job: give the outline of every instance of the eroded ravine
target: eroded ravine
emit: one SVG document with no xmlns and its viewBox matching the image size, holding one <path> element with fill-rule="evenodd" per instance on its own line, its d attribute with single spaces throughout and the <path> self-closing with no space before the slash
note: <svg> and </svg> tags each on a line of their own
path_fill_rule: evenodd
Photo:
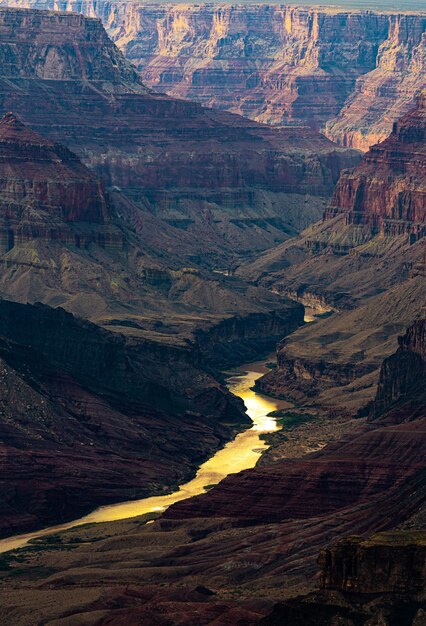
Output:
<svg viewBox="0 0 426 626">
<path fill-rule="evenodd" d="M 200 467 L 195 478 L 183 485 L 176 491 L 170 494 L 149 497 L 144 499 L 100 507 L 89 514 L 79 519 L 33 532 L 15 536 L 0 540 L 0 552 L 4 552 L 22 547 L 32 540 L 38 538 L 85 524 L 120 520 L 158 511 L 163 511 L 174 503 L 202 493 L 208 488 L 224 479 L 228 474 L 235 473 L 255 466 L 260 456 L 269 446 L 259 437 L 263 434 L 280 429 L 275 419 L 268 417 L 268 413 L 277 409 L 291 408 L 290 404 L 282 400 L 262 396 L 251 389 L 257 379 L 267 371 L 264 360 L 241 366 L 228 376 L 227 385 L 233 393 L 243 399 L 247 408 L 247 412 L 253 422 L 252 427 L 242 432 L 218 451 Z"/>
</svg>

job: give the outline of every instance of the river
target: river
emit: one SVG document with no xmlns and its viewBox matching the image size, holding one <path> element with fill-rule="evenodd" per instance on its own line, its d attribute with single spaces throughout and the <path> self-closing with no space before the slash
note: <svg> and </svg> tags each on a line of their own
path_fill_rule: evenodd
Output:
<svg viewBox="0 0 426 626">
<path fill-rule="evenodd" d="M 263 396 L 251 390 L 256 380 L 267 371 L 264 360 L 243 365 L 230 373 L 227 379 L 227 387 L 245 402 L 248 414 L 253 422 L 252 427 L 240 433 L 201 465 L 194 479 L 183 485 L 172 494 L 156 496 L 100 507 L 82 518 L 59 525 L 53 526 L 37 531 L 0 540 L 0 553 L 23 547 L 31 540 L 89 523 L 108 522 L 133 517 L 152 512 L 161 512 L 174 503 L 205 492 L 205 488 L 222 481 L 227 475 L 255 466 L 260 456 L 268 446 L 259 438 L 261 434 L 275 431 L 279 428 L 275 420 L 266 414 L 280 408 L 291 408 L 290 404 L 284 401 Z M 275 360 L 275 355 L 271 355 L 270 360 Z"/>
</svg>

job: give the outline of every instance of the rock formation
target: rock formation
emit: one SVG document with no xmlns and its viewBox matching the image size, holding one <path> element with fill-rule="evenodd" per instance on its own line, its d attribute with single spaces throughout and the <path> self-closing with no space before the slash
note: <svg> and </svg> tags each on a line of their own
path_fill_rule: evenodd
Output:
<svg viewBox="0 0 426 626">
<path fill-rule="evenodd" d="M 23 626 L 29 615 L 39 621 L 79 620 L 123 624 L 131 622 L 187 624 L 198 623 L 290 624 L 364 626 L 373 624 L 415 626 L 421 624 L 425 585 L 425 493 L 424 466 L 425 427 L 424 396 L 418 384 L 414 392 L 398 383 L 406 372 L 402 358 L 402 368 L 394 367 L 388 387 L 401 390 L 384 412 L 369 422 L 362 421 L 342 438 L 317 452 L 293 459 L 283 458 L 229 477 L 203 495 L 172 505 L 159 520 L 147 526 L 143 518 L 70 530 L 61 536 L 43 540 L 37 546 L 4 559 L 2 578 L 4 596 L 0 617 Z M 410 327 L 401 343 L 406 354 L 423 355 L 426 323 L 422 317 Z M 320 552 L 321 577 L 318 582 L 316 560 Z M 420 410 L 413 416 L 411 403 L 417 399 Z M 394 356 L 401 361 L 401 347 Z M 73 592 L 78 582 L 78 598 Z"/>
<path fill-rule="evenodd" d="M 123 244 L 123 236 L 119 230 L 108 224 L 110 220 L 109 208 L 101 182 L 81 163 L 77 156 L 64 147 L 37 134 L 20 122 L 12 113 L 7 113 L 0 122 L 0 217 L 1 221 L 0 240 L 0 253 L 6 253 L 27 241 L 38 239 L 67 242 L 79 248 L 96 242 L 103 246 L 110 245 L 120 248 Z"/>
<path fill-rule="evenodd" d="M 242 114 L 262 122 L 277 124 L 308 124 L 314 128 L 325 128 L 328 136 L 342 144 L 367 150 L 369 146 L 386 137 L 392 128 L 392 123 L 412 105 L 414 96 L 426 83 L 426 16 L 422 13 L 402 13 L 300 7 L 265 4 L 148 4 L 144 2 L 118 3 L 109 0 L 25 0 L 28 6 L 81 12 L 90 16 L 99 16 L 113 39 L 128 58 L 139 70 L 145 83 L 156 90 Z"/>
<path fill-rule="evenodd" d="M 416 106 L 399 120 L 388 138 L 370 149 L 359 166 L 352 171 L 342 173 L 323 221 L 304 231 L 301 236 L 268 252 L 252 263 L 240 268 L 240 274 L 307 303 L 311 302 L 339 312 L 331 318 L 320 320 L 296 333 L 278 348 L 278 367 L 258 383 L 268 393 L 293 395 L 310 403 L 317 402 L 331 410 L 342 410 L 354 413 L 368 401 L 372 400 L 381 362 L 390 353 L 396 336 L 418 315 L 425 303 L 424 236 L 426 232 L 426 181 L 425 158 L 426 99 L 424 94 L 418 97 Z"/>
<path fill-rule="evenodd" d="M 372 409 L 370 419 L 376 419 L 393 407 L 391 414 L 395 413 L 398 420 L 400 411 L 408 414 L 407 403 L 410 403 L 410 415 L 415 416 L 426 408 L 426 390 L 425 386 L 426 374 L 426 333 L 425 320 L 417 320 L 409 329 L 404 336 L 399 337 L 399 347 L 397 352 L 386 359 L 381 368 L 377 392 Z M 402 403 L 402 407 L 398 406 Z"/>
<path fill-rule="evenodd" d="M 421 531 L 403 531 L 380 533 L 367 539 L 356 537 L 341 540 L 332 548 L 323 551 L 320 560 L 321 566 L 322 592 L 313 594 L 302 599 L 293 600 L 277 605 L 269 616 L 259 622 L 265 626 L 271 626 L 288 623 L 297 626 L 329 625 L 335 623 L 351 626 L 360 624 L 367 626 L 371 624 L 421 626 L 425 620 L 424 601 L 426 574 L 426 530 Z"/>
<path fill-rule="evenodd" d="M 202 258 L 205 265 L 227 270 L 239 255 L 268 247 L 295 234 L 320 215 L 342 168 L 354 165 L 358 160 L 357 153 L 338 147 L 323 136 L 307 128 L 273 129 L 228 113 L 204 109 L 198 104 L 174 99 L 163 94 L 149 93 L 135 71 L 109 39 L 99 20 L 73 14 L 3 8 L 0 12 L 0 46 L 2 57 L 0 77 L 0 111 L 12 111 L 35 131 L 69 147 L 110 186 L 119 187 L 136 203 L 172 226 L 188 232 L 192 240 L 192 250 L 187 265 Z"/>
<path fill-rule="evenodd" d="M 372 233 L 379 232 L 386 236 L 409 234 L 411 242 L 426 235 L 426 89 L 417 99 L 417 105 L 394 124 L 391 134 L 382 142 L 370 148 L 362 163 L 353 173 L 342 174 L 329 207 L 326 212 L 325 219 L 344 212 L 346 224 L 368 225 Z"/>
<path fill-rule="evenodd" d="M 91 323 L 80 320 L 62 310 L 39 305 L 24 305 L 2 300 L 0 304 L 0 403 L 1 477 L 0 534 L 4 535 L 76 516 L 101 504 L 119 500 L 144 497 L 188 478 L 193 473 L 201 459 L 225 441 L 239 425 L 247 421 L 242 403 L 200 368 L 195 352 L 188 349 L 163 345 L 106 331 Z"/>
</svg>

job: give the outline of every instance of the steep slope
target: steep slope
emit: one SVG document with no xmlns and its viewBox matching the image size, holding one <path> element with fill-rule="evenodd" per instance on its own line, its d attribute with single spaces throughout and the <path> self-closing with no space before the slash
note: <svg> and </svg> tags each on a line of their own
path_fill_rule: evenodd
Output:
<svg viewBox="0 0 426 626">
<path fill-rule="evenodd" d="M 140 208 L 116 190 L 106 195 L 102 184 L 69 150 L 35 133 L 9 113 L 0 122 L 0 183 L 2 190 L 0 205 L 0 261 L 2 268 L 0 279 L 0 295 L 21 302 L 43 302 L 53 306 L 62 306 L 73 313 L 122 332 L 145 337 L 163 344 L 190 347 L 216 367 L 241 357 L 248 358 L 273 345 L 279 338 L 297 326 L 302 318 L 302 308 L 261 288 L 253 287 L 236 278 L 185 267 L 182 253 L 190 244 L 187 235 L 178 229 L 165 225 L 145 208 Z"/>
<path fill-rule="evenodd" d="M 118 229 L 109 224 L 111 217 L 103 186 L 73 153 L 60 144 L 56 144 L 37 134 L 20 122 L 12 113 L 8 113 L 0 120 L 0 217 L 1 221 L 0 242 L 0 252 L 4 253 L 33 239 L 60 241 L 84 247 L 93 242 L 123 248 L 123 235 Z"/>
<path fill-rule="evenodd" d="M 190 349 L 166 347 L 145 340 L 129 339 L 73 317 L 61 309 L 19 304 L 3 300 L 0 304 L 1 411 L 0 416 L 1 459 L 0 464 L 0 534 L 4 535 L 77 516 L 97 505 L 127 498 L 138 498 L 170 487 L 190 476 L 200 461 L 229 437 L 238 425 L 247 422 L 242 404 L 200 368 L 199 364 Z"/>
<path fill-rule="evenodd" d="M 251 264 L 239 270 L 242 275 L 282 293 L 290 294 L 308 304 L 313 303 L 337 310 L 334 316 L 302 329 L 280 347 L 278 353 L 278 367 L 258 383 L 267 392 L 296 394 L 298 398 L 320 403 L 324 406 L 354 412 L 371 398 L 381 360 L 391 352 L 392 342 L 403 327 L 412 321 L 425 303 L 424 236 L 426 232 L 426 155 L 425 151 L 426 99 L 424 94 L 417 98 L 417 106 L 398 121 L 388 139 L 372 147 L 356 170 L 343 173 L 322 222 L 306 230 L 300 237 L 265 254 Z"/>
<path fill-rule="evenodd" d="M 369 424 L 361 423 L 353 432 L 320 451 L 298 459 L 285 459 L 231 476 L 204 495 L 173 505 L 161 518 L 148 526 L 143 518 L 76 529 L 43 541 L 25 551 L 5 558 L 2 579 L 3 601 L 0 614 L 5 624 L 24 625 L 30 614 L 33 620 L 97 624 L 157 623 L 162 624 L 283 624 L 332 624 L 332 619 L 349 626 L 375 623 L 411 626 L 424 598 L 424 531 L 417 515 L 426 504 L 424 454 L 426 417 L 423 391 L 419 385 L 414 393 L 400 382 L 406 379 L 406 356 L 419 357 L 425 365 L 425 321 L 422 317 L 408 329 L 395 356 L 391 371 L 384 362 L 382 380 L 386 380 L 388 390 L 399 389 L 385 413 L 374 414 Z M 322 592 L 300 599 L 301 592 L 316 588 L 318 552 L 340 538 L 338 545 L 321 553 Z M 417 384 L 426 380 L 416 374 Z M 416 412 L 412 412 L 414 400 L 418 401 Z"/>
<path fill-rule="evenodd" d="M 412 105 L 414 96 L 425 84 L 425 44 L 426 18 L 424 11 L 412 12 L 401 7 L 397 14 L 393 7 L 388 12 L 364 11 L 356 9 L 314 7 L 310 8 L 270 4 L 212 4 L 148 3 L 142 2 L 118 3 L 108 0 L 15 0 L 15 5 L 75 11 L 101 18 L 110 35 L 128 59 L 136 65 L 146 84 L 160 91 L 245 115 L 262 122 L 277 124 L 308 124 L 314 128 L 325 128 L 328 136 L 342 144 L 365 150 L 389 134 L 393 122 Z"/>
<path fill-rule="evenodd" d="M 228 113 L 204 109 L 200 105 L 148 92 L 135 71 L 109 39 L 100 21 L 73 14 L 2 8 L 0 12 L 0 50 L 2 62 L 0 77 L 0 110 L 13 112 L 34 130 L 69 147 L 103 178 L 107 186 L 118 186 L 132 199 L 171 225 L 187 231 L 192 239 L 192 250 L 187 262 L 202 262 L 209 266 L 227 268 L 241 254 L 266 248 L 293 235 L 318 217 L 336 182 L 340 169 L 357 163 L 358 154 L 338 147 L 323 136 L 306 128 L 276 130 Z"/>
</svg>

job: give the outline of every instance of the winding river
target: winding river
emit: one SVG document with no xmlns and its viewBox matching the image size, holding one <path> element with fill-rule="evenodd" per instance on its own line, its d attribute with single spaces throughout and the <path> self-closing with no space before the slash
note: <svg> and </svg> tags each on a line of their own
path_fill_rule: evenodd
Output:
<svg viewBox="0 0 426 626">
<path fill-rule="evenodd" d="M 79 519 L 33 532 L 0 540 L 0 553 L 19 548 L 24 546 L 33 539 L 42 537 L 88 523 L 108 522 L 137 516 L 148 513 L 164 510 L 174 503 L 205 492 L 206 488 L 219 482 L 229 474 L 253 467 L 268 446 L 259 438 L 261 434 L 275 431 L 279 428 L 275 419 L 268 417 L 268 413 L 279 408 L 291 408 L 290 404 L 284 401 L 263 396 L 251 390 L 256 380 L 267 371 L 264 360 L 241 366 L 230 374 L 227 380 L 227 387 L 245 402 L 248 414 L 253 422 L 252 427 L 242 432 L 201 465 L 194 479 L 183 485 L 172 494 L 156 496 L 100 507 L 89 514 Z"/>
</svg>

